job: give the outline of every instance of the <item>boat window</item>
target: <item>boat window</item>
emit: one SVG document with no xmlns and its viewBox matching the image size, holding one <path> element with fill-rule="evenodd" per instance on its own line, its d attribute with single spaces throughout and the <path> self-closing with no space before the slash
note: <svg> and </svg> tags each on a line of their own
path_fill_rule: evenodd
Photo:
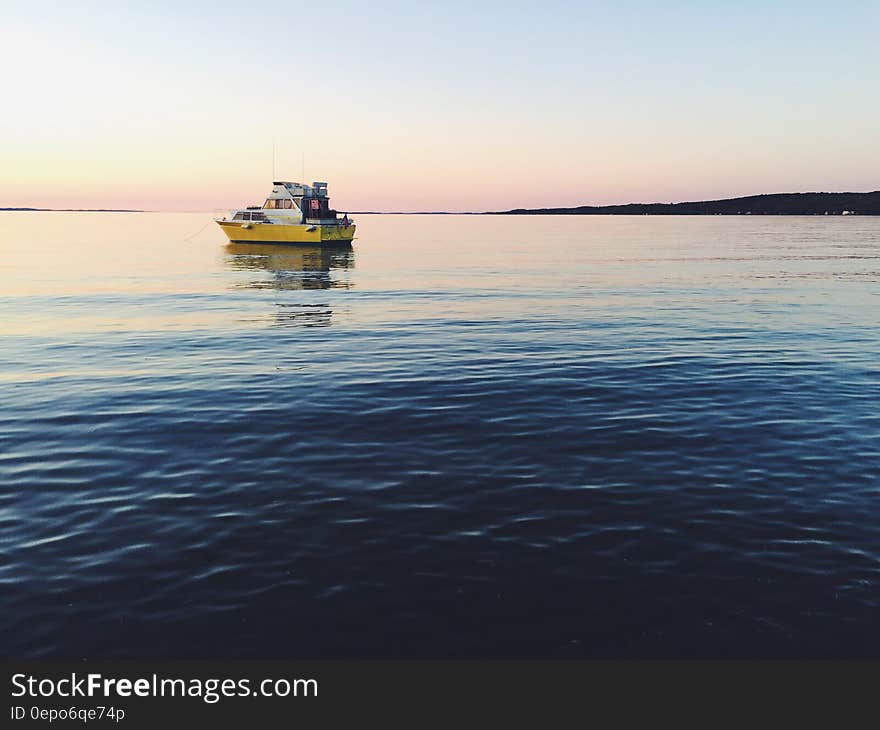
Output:
<svg viewBox="0 0 880 730">
<path fill-rule="evenodd" d="M 264 218 L 264 214 L 260 212 L 253 212 L 251 215 L 253 220 L 257 221 L 258 220 L 263 220 Z"/>
<path fill-rule="evenodd" d="M 234 215 L 232 220 L 243 220 L 243 214 L 240 212 L 239 212 Z"/>
<path fill-rule="evenodd" d="M 263 207 L 266 209 L 274 209 L 276 206 L 276 201 L 273 199 L 267 199 L 265 202 Z"/>
<path fill-rule="evenodd" d="M 283 208 L 286 209 L 292 209 L 293 205 L 291 200 L 287 199 L 283 201 Z"/>
</svg>

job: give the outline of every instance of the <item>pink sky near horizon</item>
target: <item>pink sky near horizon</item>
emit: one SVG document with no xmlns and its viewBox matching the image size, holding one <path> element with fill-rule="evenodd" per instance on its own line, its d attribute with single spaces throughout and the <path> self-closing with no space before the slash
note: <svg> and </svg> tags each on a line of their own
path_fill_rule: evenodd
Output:
<svg viewBox="0 0 880 730">
<path fill-rule="evenodd" d="M 513 164 L 500 170 L 488 160 L 483 171 L 476 164 L 444 165 L 439 169 L 426 160 L 422 169 L 394 160 L 385 166 L 378 161 L 348 165 L 344 160 L 335 160 L 314 172 L 306 159 L 306 183 L 316 179 L 328 181 L 332 204 L 337 210 L 404 211 L 478 211 L 544 207 L 703 200 L 776 192 L 839 191 L 865 191 L 877 189 L 870 176 L 847 176 L 829 168 L 825 174 L 772 169 L 766 160 L 755 159 L 736 167 L 720 165 L 712 169 L 692 165 L 685 171 L 672 153 L 634 160 L 620 155 L 613 164 L 608 159 L 592 166 L 586 150 L 569 165 L 557 165 L 554 160 L 536 160 L 524 165 L 520 173 Z M 261 203 L 272 184 L 271 148 L 263 160 L 231 161 L 224 156 L 195 165 L 161 169 L 127 168 L 123 162 L 106 160 L 90 166 L 84 162 L 63 170 L 31 168 L 28 179 L 10 182 L 0 176 L 0 207 L 83 208 L 126 208 L 169 211 L 222 210 Z M 301 180 L 301 165 L 282 165 L 276 160 L 276 179 Z"/>
</svg>

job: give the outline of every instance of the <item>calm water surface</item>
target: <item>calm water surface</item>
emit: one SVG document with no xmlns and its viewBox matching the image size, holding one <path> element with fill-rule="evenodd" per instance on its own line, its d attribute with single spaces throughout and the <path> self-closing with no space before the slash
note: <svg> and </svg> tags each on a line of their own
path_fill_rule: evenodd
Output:
<svg viewBox="0 0 880 730">
<path fill-rule="evenodd" d="M 418 657 L 880 657 L 880 218 L 359 216 L 359 238 L 351 252 L 228 244 L 203 214 L 0 213 L 0 652 L 11 657 Z"/>
</svg>

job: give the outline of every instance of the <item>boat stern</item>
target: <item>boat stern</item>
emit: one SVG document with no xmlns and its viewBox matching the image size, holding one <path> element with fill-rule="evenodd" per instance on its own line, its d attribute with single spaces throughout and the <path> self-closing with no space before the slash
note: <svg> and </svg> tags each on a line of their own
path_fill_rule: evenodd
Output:
<svg viewBox="0 0 880 730">
<path fill-rule="evenodd" d="M 321 242 L 345 242 L 349 243 L 354 239 L 356 226 L 352 221 L 347 225 L 338 224 L 334 225 L 323 225 L 319 226 L 321 234 Z"/>
</svg>

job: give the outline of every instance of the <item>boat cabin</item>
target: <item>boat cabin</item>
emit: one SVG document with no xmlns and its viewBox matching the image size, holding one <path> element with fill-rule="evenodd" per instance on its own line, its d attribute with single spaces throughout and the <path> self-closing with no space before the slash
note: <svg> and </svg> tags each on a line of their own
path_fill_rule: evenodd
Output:
<svg viewBox="0 0 880 730">
<path fill-rule="evenodd" d="M 336 211 L 329 209 L 329 200 L 326 182 L 313 182 L 311 186 L 297 182 L 279 181 L 273 181 L 273 188 L 262 207 L 263 210 L 289 210 L 292 214 L 301 213 L 304 220 L 309 219 L 320 220 L 336 220 Z"/>
</svg>

